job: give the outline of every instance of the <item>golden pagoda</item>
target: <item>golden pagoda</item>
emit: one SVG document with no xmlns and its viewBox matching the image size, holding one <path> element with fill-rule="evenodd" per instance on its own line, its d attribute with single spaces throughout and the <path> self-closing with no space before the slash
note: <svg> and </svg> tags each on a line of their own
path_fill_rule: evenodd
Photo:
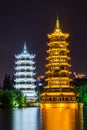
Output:
<svg viewBox="0 0 87 130">
<path fill-rule="evenodd" d="M 51 106 L 55 107 L 64 106 L 64 108 L 66 103 L 66 106 L 71 106 L 72 103 L 72 106 L 76 106 L 77 102 L 76 99 L 76 95 L 73 90 L 73 87 L 70 85 L 71 79 L 70 77 L 71 73 L 70 69 L 71 65 L 69 62 L 70 62 L 70 58 L 69 54 L 70 50 L 68 48 L 69 43 L 67 41 L 68 36 L 69 38 L 69 34 L 65 33 L 63 33 L 60 27 L 60 25 L 58 17 L 57 17 L 55 29 L 54 29 L 53 33 L 49 34 L 48 33 L 49 43 L 47 43 L 47 44 L 49 48 L 47 51 L 48 55 L 49 56 L 45 59 L 49 62 L 48 63 L 46 66 L 48 70 L 46 73 L 48 76 L 46 80 L 48 83 L 47 87 L 46 85 L 45 87 L 45 91 L 41 96 L 42 99 L 41 106 L 46 106 L 50 107 Z"/>
</svg>

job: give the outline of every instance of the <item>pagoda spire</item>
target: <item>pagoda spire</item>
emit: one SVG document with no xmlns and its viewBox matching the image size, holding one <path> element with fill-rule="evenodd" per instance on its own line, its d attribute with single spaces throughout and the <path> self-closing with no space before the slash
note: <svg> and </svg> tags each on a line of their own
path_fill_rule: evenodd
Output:
<svg viewBox="0 0 87 130">
<path fill-rule="evenodd" d="M 60 24 L 59 20 L 58 13 L 57 14 L 56 23 L 55 30 L 62 30 L 60 28 Z"/>
<path fill-rule="evenodd" d="M 27 50 L 26 41 L 24 42 L 23 53 L 27 53 L 28 51 Z"/>
</svg>

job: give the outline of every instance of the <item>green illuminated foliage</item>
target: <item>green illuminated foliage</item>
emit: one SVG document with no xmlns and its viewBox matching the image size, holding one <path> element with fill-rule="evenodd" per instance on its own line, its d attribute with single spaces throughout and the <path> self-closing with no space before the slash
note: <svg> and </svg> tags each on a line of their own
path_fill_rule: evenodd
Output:
<svg viewBox="0 0 87 130">
<path fill-rule="evenodd" d="M 79 97 L 77 97 L 78 102 L 80 102 L 87 103 L 87 79 L 76 79 L 75 83 L 74 84 L 75 87 L 74 88 L 75 92 L 79 94 Z"/>
<path fill-rule="evenodd" d="M 1 90 L 0 93 L 0 106 L 3 107 L 19 107 L 27 105 L 26 104 L 25 98 L 22 93 L 18 90 L 14 90 L 16 89 L 12 90 L 3 90 L 5 91 Z"/>
</svg>

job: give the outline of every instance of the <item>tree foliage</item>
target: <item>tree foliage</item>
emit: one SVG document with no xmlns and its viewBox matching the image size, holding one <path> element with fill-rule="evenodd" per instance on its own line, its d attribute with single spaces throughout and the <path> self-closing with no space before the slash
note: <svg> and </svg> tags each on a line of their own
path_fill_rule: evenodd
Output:
<svg viewBox="0 0 87 130">
<path fill-rule="evenodd" d="M 74 88 L 75 92 L 79 94 L 79 96 L 77 98 L 78 102 L 80 102 L 87 103 L 87 79 L 81 78 L 83 79 L 75 79 L 75 81 L 73 83 L 75 87 Z"/>
<path fill-rule="evenodd" d="M 1 90 L 0 91 L 0 106 L 3 107 L 21 107 L 26 105 L 26 102 L 25 98 L 22 93 L 18 90 L 14 89 L 15 90 L 3 90 L 5 91 Z"/>
<path fill-rule="evenodd" d="M 2 86 L 3 90 L 7 90 L 5 89 L 9 90 L 13 88 L 12 80 L 14 79 L 11 79 L 10 75 L 6 74 L 5 75 L 3 83 L 3 88 Z"/>
</svg>

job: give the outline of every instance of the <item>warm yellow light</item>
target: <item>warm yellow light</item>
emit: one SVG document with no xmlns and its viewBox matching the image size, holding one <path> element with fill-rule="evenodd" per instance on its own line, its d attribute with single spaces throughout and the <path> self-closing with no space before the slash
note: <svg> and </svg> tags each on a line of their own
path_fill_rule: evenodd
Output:
<svg viewBox="0 0 87 130">
<path fill-rule="evenodd" d="M 74 103 L 41 103 L 40 106 L 42 108 L 67 108 L 78 109 L 78 103 L 76 102 Z"/>
<path fill-rule="evenodd" d="M 81 109 L 79 109 L 73 108 L 74 109 L 70 108 L 66 108 L 62 107 L 64 108 L 60 107 L 62 108 L 47 108 L 41 109 L 41 113 L 42 117 L 41 120 L 42 118 L 42 129 L 45 130 L 76 130 L 78 128 L 82 130 L 83 130 L 83 119 L 82 121 L 83 117 L 83 110 Z M 77 117 L 79 116 L 80 118 Z"/>
<path fill-rule="evenodd" d="M 69 34 L 65 33 L 62 32 L 59 25 L 59 21 L 57 20 L 56 28 L 54 30 L 51 34 L 48 34 L 49 42 L 47 44 L 49 48 L 47 51 L 48 55 L 49 56 L 45 59 L 49 62 L 45 65 L 47 66 L 45 67 L 49 69 L 46 71 L 47 76 L 46 81 L 48 84 L 48 85 L 44 87 L 46 91 L 42 94 L 41 93 L 42 101 L 42 102 L 46 102 L 40 106 L 47 107 L 61 107 L 59 108 L 66 107 L 71 107 L 73 108 L 77 105 L 69 104 L 70 103 L 76 103 L 76 96 L 72 89 L 71 91 L 70 81 L 72 81 L 71 77 L 70 76 L 71 72 L 70 69 L 71 65 L 69 61 L 70 61 L 71 57 L 67 54 L 71 51 L 68 48 L 69 43 L 67 41 L 68 36 L 69 38 Z M 74 99 L 72 102 L 73 97 Z M 66 101 L 66 105 L 65 103 Z M 53 104 L 50 104 L 51 103 Z"/>
</svg>

